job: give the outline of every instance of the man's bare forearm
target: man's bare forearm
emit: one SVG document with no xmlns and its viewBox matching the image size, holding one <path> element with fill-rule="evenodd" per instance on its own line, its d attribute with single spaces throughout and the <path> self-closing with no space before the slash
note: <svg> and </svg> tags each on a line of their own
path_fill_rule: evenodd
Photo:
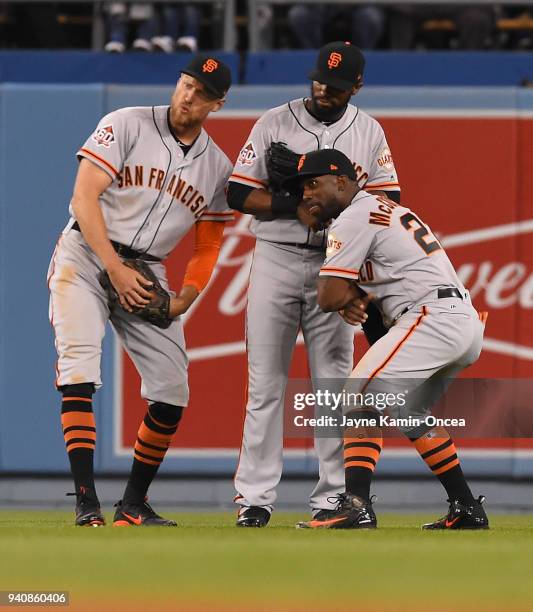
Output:
<svg viewBox="0 0 533 612">
<path fill-rule="evenodd" d="M 90 247 L 103 263 L 104 267 L 108 270 L 121 264 L 121 260 L 116 253 L 108 237 L 104 219 L 97 199 L 93 200 L 92 196 L 86 196 L 82 198 L 75 196 L 72 201 L 72 206 L 77 220 L 84 238 Z"/>
</svg>

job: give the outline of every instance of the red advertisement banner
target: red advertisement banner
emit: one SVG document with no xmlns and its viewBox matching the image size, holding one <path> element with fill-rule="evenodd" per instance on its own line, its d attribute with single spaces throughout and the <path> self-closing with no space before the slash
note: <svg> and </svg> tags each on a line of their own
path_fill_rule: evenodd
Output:
<svg viewBox="0 0 533 612">
<path fill-rule="evenodd" d="M 417 212 L 439 237 L 471 294 L 476 308 L 489 311 L 484 350 L 478 362 L 464 374 L 469 377 L 495 378 L 533 377 L 533 256 L 527 246 L 533 238 L 533 174 L 527 170 L 533 166 L 533 120 L 509 118 L 398 118 L 381 119 L 393 153 L 402 186 L 402 202 Z M 247 381 L 244 335 L 244 315 L 249 269 L 254 242 L 248 231 L 248 217 L 240 216 L 226 231 L 218 265 L 210 284 L 185 318 L 185 330 L 190 363 L 191 399 L 175 444 L 183 449 L 236 449 L 240 447 Z M 120 415 L 123 447 L 133 446 L 139 422 L 146 408 L 139 396 L 140 381 L 129 359 L 125 356 L 118 374 L 122 388 Z M 233 161 L 255 120 L 222 117 L 210 120 L 207 130 Z M 167 264 L 171 286 L 179 289 L 185 266 L 191 253 L 192 236 L 176 249 Z M 290 373 L 293 378 L 305 378 L 307 371 L 304 345 L 298 344 Z M 306 448 L 312 446 L 312 440 L 285 440 L 288 448 Z M 365 339 L 359 333 L 356 337 L 356 357 L 366 350 Z M 502 440 L 494 443 L 475 441 L 474 446 L 502 446 Z"/>
</svg>

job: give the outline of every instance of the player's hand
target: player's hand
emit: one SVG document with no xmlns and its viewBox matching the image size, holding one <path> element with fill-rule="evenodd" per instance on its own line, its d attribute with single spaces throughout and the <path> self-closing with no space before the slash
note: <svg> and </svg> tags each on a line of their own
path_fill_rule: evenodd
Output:
<svg viewBox="0 0 533 612">
<path fill-rule="evenodd" d="M 345 306 L 343 310 L 338 311 L 340 316 L 342 317 L 345 322 L 351 325 L 358 325 L 363 323 L 367 320 L 368 316 L 365 311 L 369 303 L 373 298 L 373 295 L 369 294 L 363 297 L 354 299 Z"/>
<path fill-rule="evenodd" d="M 151 301 L 151 295 L 149 291 L 153 283 L 144 278 L 140 273 L 132 269 L 120 262 L 120 265 L 114 266 L 107 270 L 110 280 L 118 295 L 121 306 L 128 312 L 133 312 L 133 308 L 142 308 Z"/>
<path fill-rule="evenodd" d="M 174 318 L 185 313 L 189 308 L 199 294 L 198 290 L 194 286 L 188 285 L 183 287 L 178 297 L 171 298 L 170 302 L 169 313 L 170 317 Z"/>
<path fill-rule="evenodd" d="M 175 297 L 170 300 L 169 314 L 171 318 L 175 318 L 185 313 L 191 305 L 184 299 L 179 297 Z"/>
<path fill-rule="evenodd" d="M 306 204 L 302 203 L 298 207 L 296 211 L 297 216 L 300 222 L 310 228 L 315 233 L 322 230 L 326 228 L 331 224 L 331 220 L 324 222 L 319 221 L 313 213 L 313 209 L 308 207 Z"/>
</svg>

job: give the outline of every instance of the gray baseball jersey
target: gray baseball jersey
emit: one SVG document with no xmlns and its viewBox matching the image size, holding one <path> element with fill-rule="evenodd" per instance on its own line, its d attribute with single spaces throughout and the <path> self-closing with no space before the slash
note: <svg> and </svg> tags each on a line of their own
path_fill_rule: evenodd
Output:
<svg viewBox="0 0 533 612">
<path fill-rule="evenodd" d="M 113 180 L 100 199 L 109 238 L 139 251 L 146 251 L 160 258 L 166 257 L 197 220 L 230 220 L 234 217 L 227 205 L 224 192 L 231 169 L 231 162 L 203 129 L 191 149 L 185 157 L 168 126 L 168 106 L 124 108 L 113 112 L 103 118 L 97 128 L 77 153 L 78 157 L 85 157 L 103 169 Z"/>
<path fill-rule="evenodd" d="M 319 276 L 333 276 L 356 281 L 365 291 L 373 293 L 392 326 L 387 334 L 370 347 L 353 371 L 347 386 L 351 392 L 386 393 L 405 393 L 408 400 L 403 416 L 423 418 L 445 390 L 450 380 L 464 368 L 478 359 L 482 345 L 484 322 L 472 306 L 468 293 L 458 278 L 448 257 L 428 226 L 407 208 L 381 197 L 359 192 L 350 204 L 330 226 L 327 255 Z"/>
<path fill-rule="evenodd" d="M 99 199 L 109 239 L 161 259 L 167 256 L 194 224 L 200 221 L 226 221 L 232 219 L 232 212 L 227 205 L 224 194 L 232 164 L 203 129 L 186 155 L 168 127 L 168 106 L 120 109 L 105 116 L 77 154 L 97 165 L 113 179 Z M 109 318 L 142 377 L 142 396 L 149 400 L 184 406 L 188 401 L 187 362 L 182 322 L 179 317 L 164 331 L 118 308 L 110 315 L 105 294 L 97 279 L 103 265 L 76 229 L 73 217 L 65 228 L 56 248 L 49 267 L 50 317 L 55 330 L 58 355 L 57 386 L 92 381 L 97 387 L 101 385 L 100 364 L 102 338 Z M 149 264 L 165 288 L 169 289 L 164 265 L 157 261 Z"/>
<path fill-rule="evenodd" d="M 252 187 L 268 188 L 268 181 L 265 153 L 271 142 L 284 141 L 294 152 L 303 154 L 313 150 L 332 148 L 342 151 L 353 162 L 360 188 L 388 191 L 399 191 L 399 184 L 391 153 L 382 128 L 378 122 L 360 109 L 349 103 L 342 118 L 332 124 L 325 124 L 316 119 L 306 109 L 302 98 L 270 110 L 261 117 L 254 126 L 246 144 L 241 151 L 230 180 Z M 297 220 L 276 219 L 272 221 L 252 221 L 252 230 L 258 238 L 278 242 L 308 242 L 320 244 L 323 239 L 323 233 L 313 234 Z"/>
<path fill-rule="evenodd" d="M 315 234 L 297 220 L 276 219 L 272 221 L 252 220 L 252 229 L 257 238 L 249 284 L 246 323 L 248 366 L 248 397 L 240 458 L 235 476 L 236 502 L 242 506 L 262 506 L 271 510 L 276 498 L 276 488 L 282 473 L 284 393 L 290 364 L 298 332 L 303 331 L 311 376 L 315 388 L 325 379 L 345 379 L 352 370 L 354 328 L 346 323 L 335 313 L 323 313 L 316 302 L 316 283 L 325 252 L 325 232 Z M 270 110 L 257 121 L 240 153 L 230 180 L 254 188 L 269 188 L 264 154 L 272 141 L 283 141 L 297 153 L 326 148 L 340 149 L 354 164 L 360 186 L 387 191 L 399 191 L 399 185 L 390 150 L 379 122 L 352 105 L 348 105 L 343 116 L 334 123 L 324 124 L 308 113 L 301 98 Z M 344 490 L 344 471 L 341 439 L 316 437 L 315 448 L 319 462 L 319 481 L 310 496 L 310 505 L 313 511 L 333 508 L 329 499 Z"/>
<path fill-rule="evenodd" d="M 366 291 L 374 294 L 378 304 L 387 320 L 392 321 L 407 308 L 418 303 L 439 287 L 455 287 L 465 294 L 464 288 L 444 250 L 429 228 L 409 209 L 387 199 L 359 191 L 351 203 L 330 226 L 326 253 L 327 258 L 320 272 L 320 276 L 331 275 L 354 280 Z"/>
</svg>

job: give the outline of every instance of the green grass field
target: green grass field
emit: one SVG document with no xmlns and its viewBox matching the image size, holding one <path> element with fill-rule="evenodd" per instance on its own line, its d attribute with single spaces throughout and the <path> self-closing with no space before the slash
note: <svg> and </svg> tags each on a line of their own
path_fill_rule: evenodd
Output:
<svg viewBox="0 0 533 612">
<path fill-rule="evenodd" d="M 0 511 L 0 590 L 70 590 L 71 610 L 119 611 L 162 610 L 235 610 L 242 612 L 261 610 L 430 610 L 533 610 L 533 516 L 493 516 L 490 532 L 421 532 L 420 523 L 436 516 L 380 514 L 380 528 L 375 531 L 310 531 L 293 529 L 296 521 L 303 518 L 302 514 L 276 513 L 266 529 L 235 529 L 233 513 L 206 513 L 166 514 L 179 522 L 179 528 L 74 528 L 71 512 L 42 512 Z"/>
</svg>

